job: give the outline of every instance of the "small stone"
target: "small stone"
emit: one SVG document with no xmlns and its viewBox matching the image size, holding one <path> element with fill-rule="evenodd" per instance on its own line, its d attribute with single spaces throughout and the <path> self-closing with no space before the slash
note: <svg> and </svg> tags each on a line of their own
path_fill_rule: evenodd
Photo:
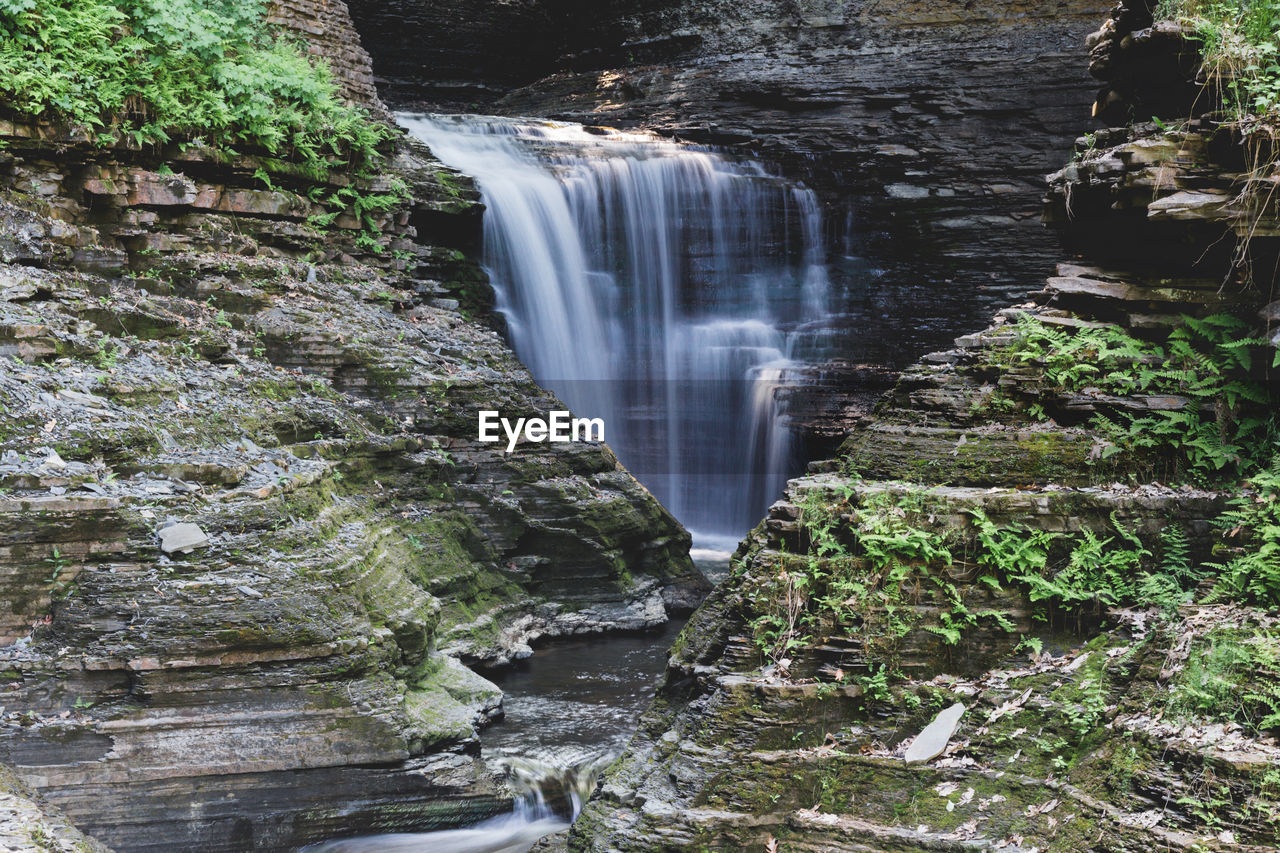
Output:
<svg viewBox="0 0 1280 853">
<path fill-rule="evenodd" d="M 251 587 L 242 585 L 236 587 L 237 590 L 248 597 L 256 599 L 260 599 L 264 597 L 262 593 Z"/>
<path fill-rule="evenodd" d="M 197 548 L 206 547 L 210 544 L 207 536 L 197 525 L 189 523 L 179 523 L 164 528 L 159 531 L 161 550 L 169 554 L 177 552 L 188 553 Z"/>
<path fill-rule="evenodd" d="M 966 708 L 962 703 L 956 703 L 938 714 L 934 719 L 913 741 L 906 753 L 905 758 L 906 763 L 926 762 L 942 754 L 951 739 Z"/>
<path fill-rule="evenodd" d="M 62 470 L 66 468 L 67 464 L 56 451 L 51 450 L 42 463 L 42 467 L 46 467 L 52 470 Z"/>
</svg>

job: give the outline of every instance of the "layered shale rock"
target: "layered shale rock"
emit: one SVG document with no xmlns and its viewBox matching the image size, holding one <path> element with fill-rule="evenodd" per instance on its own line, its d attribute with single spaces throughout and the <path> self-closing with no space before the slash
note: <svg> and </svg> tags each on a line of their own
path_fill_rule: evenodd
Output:
<svg viewBox="0 0 1280 853">
<path fill-rule="evenodd" d="M 384 189 L 402 180 L 411 197 L 373 215 L 384 249 L 370 252 L 369 222 L 344 213 L 322 230 L 311 178 L 290 171 L 289 163 L 248 153 L 231 156 L 193 146 L 161 152 L 100 150 L 47 125 L 5 122 L 0 207 L 0 403 L 6 415 L 0 436 L 1 760 L 78 826 L 118 850 L 283 850 L 336 835 L 458 825 L 506 808 L 502 787 L 477 760 L 477 728 L 501 712 L 501 692 L 466 664 L 497 664 L 528 655 L 537 637 L 656 625 L 699 600 L 706 584 L 688 560 L 689 537 L 602 444 L 523 445 L 511 454 L 475 441 L 478 408 L 534 414 L 564 407 L 536 385 L 494 331 L 463 313 L 486 311 L 488 286 L 473 257 L 481 211 L 474 188 L 419 147 L 403 142 Z"/>
<path fill-rule="evenodd" d="M 376 112 L 381 111 L 381 105 L 374 84 L 369 57 L 353 27 L 347 5 L 341 0 L 271 0 L 268 12 L 270 21 L 298 35 L 307 45 L 311 53 L 327 64 L 346 98 L 350 101 Z"/>
<path fill-rule="evenodd" d="M 85 836 L 69 824 L 63 816 L 45 802 L 7 768 L 0 768 L 0 843 L 6 851 L 17 853 L 107 853 L 107 849 L 94 839 Z"/>
<path fill-rule="evenodd" d="M 1176 344 L 1217 323 L 1246 330 L 1275 322 L 1266 281 L 1274 261 L 1272 200 L 1251 194 L 1237 135 L 1206 116 L 1175 129 L 1147 123 L 1081 138 L 1073 162 L 1050 179 L 1049 215 L 1080 256 L 1062 265 L 1030 301 L 1000 312 L 990 326 L 911 366 L 879 408 L 849 435 L 838 458 L 798 480 L 738 551 L 731 575 L 695 615 L 674 647 L 666 681 L 635 737 L 572 832 L 574 850 L 724 850 L 1265 850 L 1277 844 L 1274 722 L 1242 724 L 1241 710 L 1277 687 L 1266 664 L 1233 670 L 1222 662 L 1228 648 L 1252 650 L 1271 643 L 1274 611 L 1207 593 L 1214 579 L 1165 599 L 1166 617 L 1148 608 L 1157 595 L 1149 577 L 1242 552 L 1223 509 L 1270 499 L 1190 464 L 1186 444 L 1107 428 L 1107 424 L 1193 423 L 1197 412 L 1222 425 L 1253 411 L 1222 394 L 1198 399 L 1194 369 L 1168 384 L 1138 378 L 1173 369 Z M 967 709 L 939 757 L 909 764 L 909 746 L 939 712 L 960 702 Z M 1195 78 L 1181 39 L 1169 39 L 1166 66 L 1188 71 L 1164 86 L 1175 91 Z M 1121 588 L 1145 590 L 1134 606 L 1109 605 L 1107 596 Z M 1095 598 L 1070 599 L 1072 578 L 1088 577 Z M 1253 362 L 1263 398 L 1271 392 L 1264 366 Z M 1271 360 L 1264 340 L 1251 339 L 1259 359 Z M 1208 684 L 1230 685 L 1228 695 L 1211 698 Z M 1108 81 L 1102 97 L 1129 84 Z"/>
</svg>

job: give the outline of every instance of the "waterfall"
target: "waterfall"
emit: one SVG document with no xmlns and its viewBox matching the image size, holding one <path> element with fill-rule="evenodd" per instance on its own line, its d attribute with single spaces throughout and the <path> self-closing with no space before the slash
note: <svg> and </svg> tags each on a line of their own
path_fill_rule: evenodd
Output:
<svg viewBox="0 0 1280 853">
<path fill-rule="evenodd" d="M 302 853 L 526 853 L 541 838 L 569 827 L 594 789 L 601 772 L 616 757 L 617 753 L 601 753 L 566 769 L 528 759 L 510 759 L 501 763 L 515 796 L 511 812 L 463 829 L 418 833 L 398 833 L 330 841 L 306 847 Z"/>
<path fill-rule="evenodd" d="M 558 394 L 578 416 L 604 418 L 607 440 L 623 462 L 701 540 L 735 541 L 757 521 L 794 471 L 796 455 L 780 391 L 797 365 L 791 353 L 813 349 L 797 342 L 827 312 L 828 290 L 820 206 L 813 192 L 769 174 L 762 166 L 649 136 L 565 124 L 471 116 L 402 115 L 399 121 L 444 163 L 474 177 L 485 201 L 484 257 L 513 348 L 541 384 Z"/>
</svg>

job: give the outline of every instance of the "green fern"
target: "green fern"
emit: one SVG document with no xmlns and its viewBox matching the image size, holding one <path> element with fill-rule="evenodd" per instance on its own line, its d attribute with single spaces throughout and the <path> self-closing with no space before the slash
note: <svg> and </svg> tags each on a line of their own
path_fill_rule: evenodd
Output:
<svg viewBox="0 0 1280 853">
<path fill-rule="evenodd" d="M 1162 529 L 1160 539 L 1160 560 L 1159 569 L 1161 573 L 1173 577 L 1185 588 L 1189 588 L 1200 581 L 1200 575 L 1192 566 L 1190 543 L 1181 524 L 1169 524 Z"/>
<path fill-rule="evenodd" d="M 1203 318 L 1184 316 L 1162 344 L 1141 340 L 1114 326 L 1066 331 L 1030 317 L 1021 318 L 1006 356 L 1011 363 L 1039 365 L 1049 386 L 1064 394 L 1093 390 L 1122 397 L 1136 393 L 1179 396 L 1187 401 L 1182 409 L 1156 411 L 1141 416 L 1125 411 L 1101 411 L 1091 422 L 1104 444 L 1094 459 L 1115 466 L 1121 453 L 1135 474 L 1171 480 L 1184 473 L 1203 480 L 1223 480 L 1254 471 L 1276 448 L 1277 421 L 1269 388 L 1263 381 L 1266 361 L 1258 356 L 1269 345 L 1263 338 L 1250 334 L 1248 324 L 1233 315 L 1221 314 Z M 1047 417 L 1043 403 L 1030 406 L 1032 414 Z"/>
<path fill-rule="evenodd" d="M 211 145 L 230 155 L 243 147 L 292 162 L 288 170 L 317 181 L 341 171 L 344 187 L 319 200 L 338 212 L 349 209 L 367 227 L 372 210 L 383 209 L 389 195 L 404 195 L 395 187 L 390 193 L 366 192 L 364 187 L 385 162 L 382 150 L 395 131 L 344 101 L 326 63 L 313 60 L 305 47 L 267 23 L 267 0 L 1 0 L 0 5 L 0 95 L 7 108 L 25 116 L 62 122 L 86 130 L 99 145 L 111 145 L 126 139 L 139 146 L 159 146 L 172 140 Z M 279 177 L 259 168 L 255 177 L 270 189 Z"/>
<path fill-rule="evenodd" d="M 1224 532 L 1225 545 L 1220 551 L 1230 558 L 1225 562 L 1208 565 L 1219 574 L 1210 599 L 1248 602 L 1268 607 L 1280 607 L 1280 461 L 1248 480 L 1245 491 L 1231 500 L 1229 509 L 1218 521 Z"/>
</svg>

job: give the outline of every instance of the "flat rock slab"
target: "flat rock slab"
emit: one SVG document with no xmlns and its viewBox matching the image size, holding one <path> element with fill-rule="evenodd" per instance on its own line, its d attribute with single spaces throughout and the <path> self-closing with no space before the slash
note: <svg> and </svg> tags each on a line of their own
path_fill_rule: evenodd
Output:
<svg viewBox="0 0 1280 853">
<path fill-rule="evenodd" d="M 906 763 L 926 762 L 940 755 L 946 748 L 966 708 L 962 703 L 956 703 L 938 714 L 934 719 L 914 740 L 908 749 L 905 758 Z"/>
<path fill-rule="evenodd" d="M 201 547 L 207 547 L 210 543 L 208 538 L 198 525 L 188 523 L 180 523 L 163 528 L 159 532 L 161 550 L 167 553 L 181 552 L 185 553 Z"/>
<path fill-rule="evenodd" d="M 62 389 L 57 392 L 57 396 L 70 402 L 86 406 L 98 408 L 109 408 L 108 402 L 105 399 L 94 395 L 73 390 L 74 389 Z"/>
</svg>

